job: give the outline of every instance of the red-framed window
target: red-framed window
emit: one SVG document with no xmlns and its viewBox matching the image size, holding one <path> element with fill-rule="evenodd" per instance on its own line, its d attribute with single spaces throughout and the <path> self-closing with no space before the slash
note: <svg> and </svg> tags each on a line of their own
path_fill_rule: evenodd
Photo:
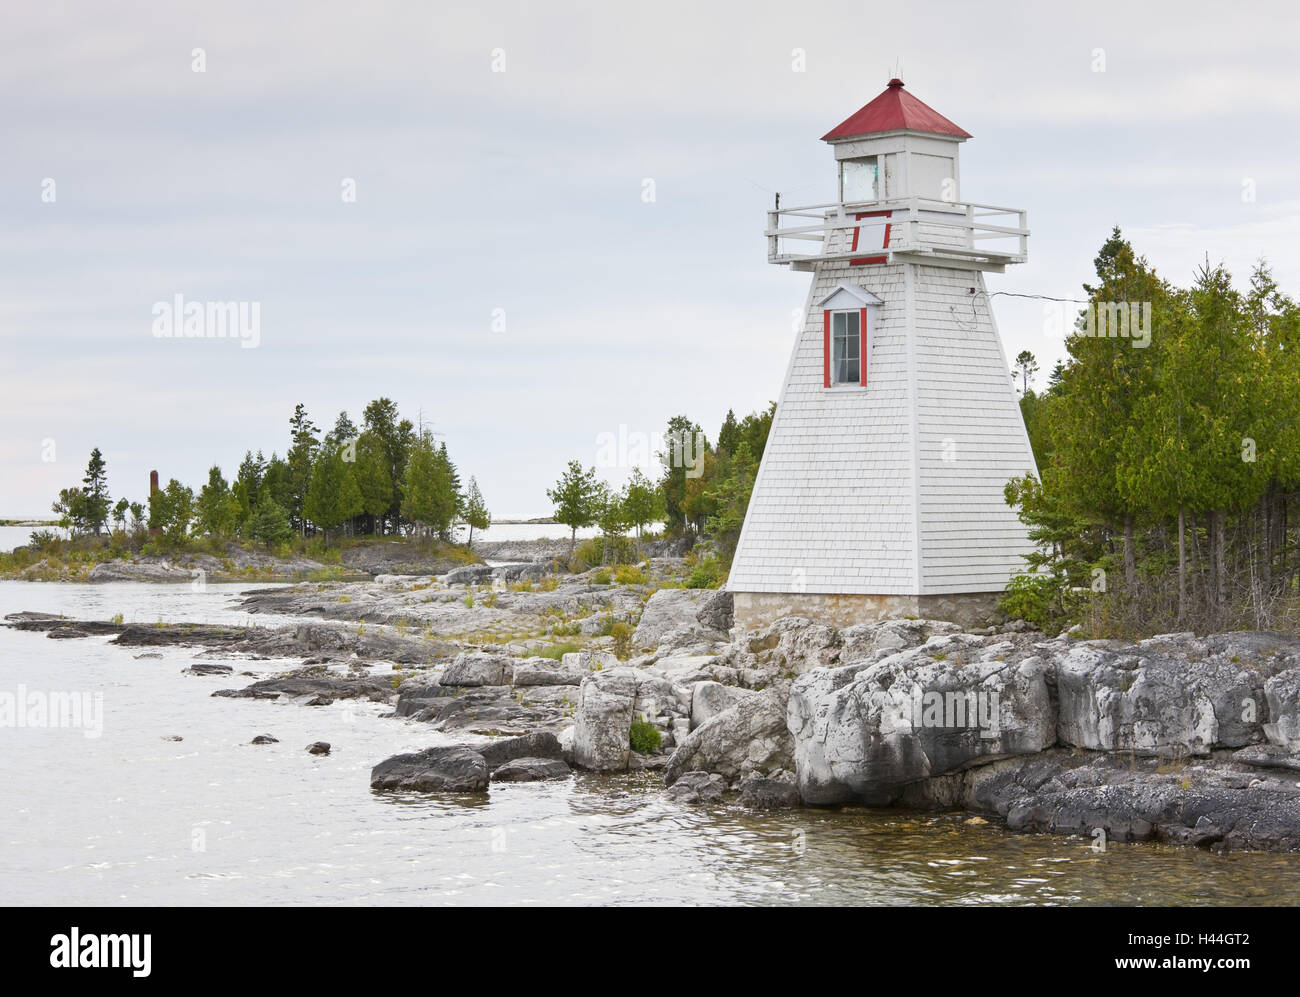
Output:
<svg viewBox="0 0 1300 997">
<path fill-rule="evenodd" d="M 884 263 L 888 257 L 882 255 L 868 257 L 852 258 L 849 262 L 851 266 L 855 266 Z M 892 210 L 855 213 L 855 220 L 876 217 L 892 218 Z M 880 246 L 861 247 L 865 250 L 869 248 L 887 249 L 890 241 L 892 223 L 887 222 L 883 229 L 883 236 Z M 858 251 L 862 227 L 858 226 L 853 229 L 852 241 L 850 249 L 854 252 Z"/>
<path fill-rule="evenodd" d="M 868 308 L 855 309 L 824 309 L 824 386 L 859 385 L 865 387 L 867 383 L 868 351 Z"/>
</svg>

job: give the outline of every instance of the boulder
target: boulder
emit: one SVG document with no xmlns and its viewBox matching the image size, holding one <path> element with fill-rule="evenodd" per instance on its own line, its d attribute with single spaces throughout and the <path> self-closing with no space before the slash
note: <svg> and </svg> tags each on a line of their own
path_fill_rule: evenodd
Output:
<svg viewBox="0 0 1300 997">
<path fill-rule="evenodd" d="M 474 746 L 474 750 L 482 756 L 491 771 L 519 758 L 563 760 L 563 753 L 560 741 L 554 733 L 547 731 L 537 731 L 522 736 L 502 739 Z"/>
<path fill-rule="evenodd" d="M 1264 678 L 1258 673 L 1217 655 L 1206 658 L 1189 635 L 1168 635 L 1118 649 L 1091 642 L 1076 645 L 1057 657 L 1055 668 L 1059 703 L 1058 737 L 1061 743 L 1094 750 L 1131 751 L 1141 754 L 1203 755 L 1218 747 L 1242 747 L 1262 733 L 1265 710 Z"/>
<path fill-rule="evenodd" d="M 768 626 L 749 633 L 743 639 L 742 644 L 761 666 L 782 672 L 799 675 L 813 668 L 828 667 L 839 663 L 843 642 L 839 631 L 830 626 L 799 617 L 787 617 L 775 621 Z"/>
<path fill-rule="evenodd" d="M 580 685 L 583 679 L 594 672 L 620 666 L 616 656 L 608 652 L 585 650 L 566 654 L 559 661 L 541 657 L 523 659 L 514 666 L 514 685 L 519 686 L 531 686 Z"/>
<path fill-rule="evenodd" d="M 801 801 L 797 787 L 793 781 L 786 779 L 774 779 L 753 775 L 743 780 L 740 785 L 740 801 L 743 805 L 752 809 L 787 809 L 798 807 Z"/>
<path fill-rule="evenodd" d="M 542 758 L 525 757 L 512 760 L 491 772 L 491 782 L 524 782 L 541 781 L 566 778 L 571 774 L 569 767 L 563 760 L 552 758 Z"/>
<path fill-rule="evenodd" d="M 451 663 L 446 666 L 438 682 L 442 686 L 476 687 L 481 686 L 501 686 L 510 684 L 513 674 L 513 660 L 505 655 L 482 652 L 462 652 Z"/>
<path fill-rule="evenodd" d="M 692 685 L 692 698 L 690 718 L 690 729 L 698 727 L 719 714 L 745 700 L 758 695 L 756 692 L 712 681 L 701 681 Z"/>
<path fill-rule="evenodd" d="M 96 565 L 87 576 L 87 581 L 95 583 L 126 581 L 160 583 L 172 583 L 189 582 L 196 577 L 195 572 L 166 562 L 140 561 L 136 562 L 115 560 Z"/>
<path fill-rule="evenodd" d="M 424 710 L 445 705 L 451 698 L 438 682 L 424 675 L 401 682 L 398 688 L 398 698 L 395 707 L 395 715 L 399 717 L 413 716 Z"/>
<path fill-rule="evenodd" d="M 653 650 L 658 649 L 669 650 L 701 644 L 725 642 L 728 638 L 725 629 L 712 626 L 700 620 L 699 614 L 709 605 L 706 620 L 720 620 L 725 614 L 710 602 L 719 595 L 716 591 L 701 589 L 660 589 L 652 594 L 644 609 L 632 637 L 632 647 L 640 649 Z"/>
<path fill-rule="evenodd" d="M 691 697 L 689 689 L 675 685 L 667 680 L 640 670 L 627 667 L 619 667 L 595 673 L 584 679 L 578 693 L 573 754 L 575 765 L 600 771 L 620 771 L 628 768 L 631 760 L 629 731 L 633 719 L 659 720 L 666 728 L 674 718 L 689 716 Z"/>
<path fill-rule="evenodd" d="M 1300 669 L 1289 669 L 1268 679 L 1264 685 L 1269 721 L 1263 728 L 1270 743 L 1293 752 L 1300 752 Z"/>
<path fill-rule="evenodd" d="M 454 569 L 441 577 L 446 585 L 469 585 L 483 583 L 492 577 L 493 569 L 490 565 L 470 565 Z"/>
<path fill-rule="evenodd" d="M 681 774 L 678 778 L 665 792 L 668 797 L 682 803 L 695 804 L 705 804 L 718 802 L 722 797 L 727 785 L 722 777 L 716 774 L 703 771 L 689 771 Z"/>
<path fill-rule="evenodd" d="M 695 619 L 708 630 L 727 632 L 734 626 L 734 598 L 731 592 L 723 590 L 713 590 L 700 602 Z"/>
<path fill-rule="evenodd" d="M 622 668 L 605 671 L 584 679 L 580 687 L 574 733 L 573 753 L 574 763 L 580 767 L 601 771 L 627 769 L 630 754 L 629 731 L 633 716 L 637 676 L 631 669 Z"/>
<path fill-rule="evenodd" d="M 453 793 L 477 793 L 486 791 L 489 781 L 489 768 L 483 756 L 475 750 L 461 746 L 432 747 L 423 751 L 397 755 L 383 761 L 372 769 L 370 784 L 372 789 L 383 791 L 446 792 Z"/>
<path fill-rule="evenodd" d="M 799 792 L 805 803 L 826 804 L 852 802 L 881 805 L 893 802 L 908 784 L 1011 755 L 1031 754 L 1054 744 L 1056 724 L 1041 659 L 1033 657 L 1018 662 L 950 660 L 936 645 L 948 646 L 941 636 L 918 648 L 894 654 L 878 662 L 812 670 L 795 681 L 788 702 L 788 725 L 793 738 Z"/>
<path fill-rule="evenodd" d="M 786 705 L 778 693 L 769 689 L 745 699 L 692 730 L 675 749 L 668 763 L 664 779 L 671 785 L 688 771 L 705 771 L 718 774 L 730 782 L 752 774 L 771 775 L 793 769 L 792 742 L 786 723 Z"/>
<path fill-rule="evenodd" d="M 222 676 L 231 674 L 233 670 L 232 666 L 219 664 L 196 663 L 183 670 L 183 673 L 198 676 Z"/>
</svg>

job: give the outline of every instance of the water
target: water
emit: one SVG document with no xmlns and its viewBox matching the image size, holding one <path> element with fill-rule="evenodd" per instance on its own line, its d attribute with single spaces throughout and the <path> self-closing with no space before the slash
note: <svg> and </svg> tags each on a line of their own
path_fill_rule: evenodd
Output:
<svg viewBox="0 0 1300 997">
<path fill-rule="evenodd" d="M 18 546 L 24 546 L 28 544 L 32 532 L 39 530 L 51 531 L 61 536 L 66 536 L 66 530 L 56 526 L 0 526 L 0 552 L 9 552 Z"/>
<path fill-rule="evenodd" d="M 959 815 L 845 813 L 809 810 L 763 815 L 728 805 L 702 809 L 668 803 L 653 776 L 612 778 L 581 775 L 565 783 L 496 786 L 483 798 L 389 797 L 369 792 L 370 766 L 396 752 L 450 742 L 422 725 L 379 717 L 385 706 L 341 703 L 326 708 L 209 697 L 213 690 L 252 681 L 237 672 L 272 673 L 290 662 L 234 661 L 235 677 L 198 678 L 180 673 L 196 654 L 171 647 L 152 660 L 98 638 L 58 641 L 5 628 L 0 629 L 0 690 L 85 691 L 103 695 L 103 735 L 90 739 L 77 729 L 0 728 L 0 896 L 9 904 L 759 904 L 1300 904 L 1300 856 L 1249 854 L 1223 856 L 1160 846 L 1111 845 L 1105 854 L 1092 853 L 1087 840 L 1010 834 L 994 824 L 971 826 Z M 79 585 L 0 582 L 0 614 L 27 609 L 104 619 L 121 612 L 127 621 L 181 620 L 268 625 L 268 617 L 247 618 L 234 608 L 240 586 Z M 310 756 L 303 748 L 318 739 L 334 745 L 330 756 Z M 254 747 L 247 743 L 263 732 L 281 743 Z"/>
</svg>

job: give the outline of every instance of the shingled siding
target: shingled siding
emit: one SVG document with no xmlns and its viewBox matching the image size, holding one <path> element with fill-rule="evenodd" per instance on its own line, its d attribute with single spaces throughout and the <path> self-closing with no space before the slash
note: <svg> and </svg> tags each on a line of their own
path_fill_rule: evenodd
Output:
<svg viewBox="0 0 1300 997">
<path fill-rule="evenodd" d="M 1004 499 L 1004 485 L 1012 477 L 1036 470 L 981 273 L 918 265 L 914 285 L 921 552 L 922 594 L 999 591 L 1024 563 L 1022 555 L 1031 549 L 1024 526 Z"/>
<path fill-rule="evenodd" d="M 815 274 L 803 325 L 798 335 L 728 583 L 733 592 L 901 595 L 1000 592 L 1030 546 L 1024 529 L 1002 497 L 1007 479 L 1035 468 L 980 272 L 909 264 L 853 266 L 843 261 L 822 264 Z M 815 303 L 843 283 L 864 287 L 882 299 L 872 337 L 866 389 L 823 387 L 823 319 Z M 909 357 L 908 328 L 915 340 Z"/>
<path fill-rule="evenodd" d="M 845 261 L 822 265 L 814 277 L 809 303 L 770 433 L 728 583 L 732 591 L 901 594 L 917 592 L 912 473 L 912 422 L 905 320 L 903 265 L 851 266 Z M 816 303 L 843 282 L 863 287 L 880 297 L 867 365 L 868 387 L 823 387 L 823 316 Z"/>
</svg>

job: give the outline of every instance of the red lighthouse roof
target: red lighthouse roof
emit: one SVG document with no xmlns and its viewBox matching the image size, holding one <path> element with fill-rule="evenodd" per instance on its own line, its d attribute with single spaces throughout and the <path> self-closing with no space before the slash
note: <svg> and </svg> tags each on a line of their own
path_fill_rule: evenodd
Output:
<svg viewBox="0 0 1300 997">
<path fill-rule="evenodd" d="M 906 91 L 901 80 L 894 77 L 883 92 L 823 137 L 823 141 L 833 141 L 898 130 L 911 130 L 967 138 L 971 135 Z"/>
</svg>

